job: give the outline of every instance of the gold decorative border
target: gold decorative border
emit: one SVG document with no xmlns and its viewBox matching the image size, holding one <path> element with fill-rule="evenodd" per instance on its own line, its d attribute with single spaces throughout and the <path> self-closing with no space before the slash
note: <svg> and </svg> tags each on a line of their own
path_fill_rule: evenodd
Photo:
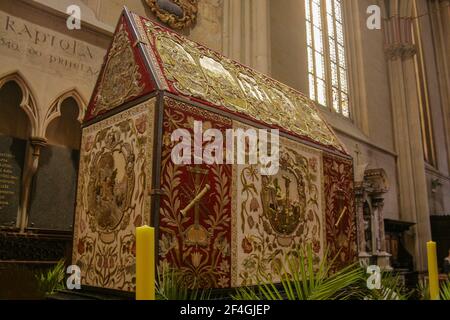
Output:
<svg viewBox="0 0 450 320">
<path fill-rule="evenodd" d="M 144 26 L 142 26 L 144 30 L 139 30 L 139 32 L 143 32 L 143 36 L 148 40 L 149 47 L 148 53 L 153 70 L 156 74 L 157 79 L 156 80 L 161 86 L 160 90 L 169 90 L 169 85 L 161 67 L 155 54 L 156 50 L 155 48 L 155 44 L 152 37 L 147 30 L 148 30 L 154 25 L 150 21 L 146 21 Z M 139 24 L 142 25 L 141 17 L 137 16 L 136 15 L 135 20 L 139 21 Z"/>
<path fill-rule="evenodd" d="M 232 165 L 232 189 L 231 193 L 232 197 L 231 204 L 231 241 L 230 245 L 231 251 L 231 286 L 236 288 L 237 284 L 237 280 L 238 276 L 237 272 L 238 264 L 237 256 L 238 248 L 238 240 L 237 242 L 238 237 L 237 214 L 237 204 L 238 206 L 237 197 L 237 188 L 238 190 L 237 181 L 238 181 L 237 177 L 238 171 L 236 165 Z M 233 123 L 233 128 L 235 128 L 235 123 Z M 236 128 L 240 128 L 237 125 Z"/>
<path fill-rule="evenodd" d="M 113 41 L 101 74 L 98 87 L 95 94 L 95 107 L 92 112 L 93 116 L 97 116 L 99 113 L 111 110 L 121 105 L 130 98 L 135 97 L 143 93 L 145 85 L 140 83 L 142 76 L 139 65 L 136 61 L 135 54 L 125 22 L 123 20 L 114 36 Z M 105 78 L 111 67 L 110 65 L 111 59 L 116 58 L 117 55 L 122 55 L 119 57 L 121 62 L 131 64 L 127 70 L 121 74 L 122 78 L 124 76 L 130 77 L 130 82 L 124 95 L 116 96 L 117 93 L 111 92 L 112 90 L 105 91 L 105 85 L 112 80 Z M 114 100 L 110 100 L 112 95 Z M 126 56 L 122 56 L 125 52 Z"/>
<path fill-rule="evenodd" d="M 243 113 L 268 124 L 279 126 L 289 131 L 326 146 L 332 147 L 346 154 L 345 148 L 336 135 L 323 118 L 318 109 L 311 100 L 297 91 L 269 77 L 244 66 L 192 41 L 174 33 L 150 21 L 145 21 L 145 28 L 151 44 L 151 59 L 157 74 L 164 83 L 166 90 L 170 82 L 180 94 L 196 97 L 215 105 L 225 107 L 231 111 Z M 158 58 L 162 59 L 164 65 L 164 57 L 156 48 L 155 38 L 159 41 L 172 41 L 180 45 L 191 56 L 199 70 L 199 74 L 203 74 L 204 70 L 199 64 L 200 57 L 207 57 L 222 65 L 234 80 L 233 88 L 227 88 L 221 89 L 211 85 L 210 80 L 196 78 L 195 83 L 202 82 L 209 89 L 207 94 L 190 92 L 189 87 L 180 86 L 180 82 L 177 76 L 181 71 L 174 67 L 160 66 Z M 264 90 L 265 96 L 270 95 L 270 100 L 281 94 L 286 98 L 295 110 L 297 121 L 292 121 L 290 106 L 279 105 L 275 107 L 273 101 L 267 101 L 264 107 L 259 101 L 255 102 L 250 93 L 244 91 L 243 87 L 236 82 L 240 73 L 254 80 L 256 84 L 253 89 L 259 91 Z M 229 101 L 232 95 L 242 106 L 238 107 Z M 233 90 L 243 93 L 244 97 L 237 97 Z M 224 90 L 228 92 L 228 96 L 223 94 Z M 189 77 L 188 73 L 182 77 Z M 218 89 L 221 94 L 214 91 Z M 275 89 L 267 91 L 267 88 Z"/>
<path fill-rule="evenodd" d="M 145 32 L 145 30 L 142 22 L 141 17 L 134 13 L 131 13 L 135 24 L 136 30 L 138 33 L 138 39 L 143 43 L 148 46 L 149 44 L 148 38 Z"/>
<path fill-rule="evenodd" d="M 152 184 L 153 154 L 154 134 L 155 112 L 155 107 L 156 97 L 149 100 L 113 116 L 92 125 L 82 130 L 81 148 L 76 201 L 76 208 L 75 213 L 73 239 L 78 239 L 79 235 L 78 231 L 80 226 L 82 216 L 81 207 L 84 186 L 81 182 L 82 176 L 86 170 L 83 158 L 84 152 L 83 147 L 86 141 L 86 137 L 90 134 L 105 129 L 131 117 L 147 111 L 148 123 L 147 121 L 148 130 L 146 150 L 148 150 L 146 157 L 146 163 L 145 170 L 148 175 L 148 179 L 145 187 L 147 195 L 144 201 L 144 212 L 142 213 L 144 220 L 144 224 L 149 224 L 151 221 L 151 194 Z M 76 246 L 77 244 L 75 240 L 73 244 L 72 261 L 74 264 L 77 254 Z"/>
<path fill-rule="evenodd" d="M 317 185 L 320 189 L 321 205 L 322 212 L 320 212 L 322 220 L 322 236 L 321 241 L 322 247 L 326 247 L 327 242 L 326 239 L 326 199 L 324 191 L 325 183 L 323 160 L 323 156 L 324 152 L 322 150 L 310 147 L 288 138 L 280 137 L 280 147 L 288 147 L 294 150 L 299 150 L 317 157 L 319 160 L 317 172 L 318 172 L 318 180 Z M 238 225 L 237 227 L 238 197 L 237 192 L 238 188 L 237 165 L 232 165 L 232 192 L 231 190 L 232 197 L 231 206 L 232 208 L 231 223 L 231 287 L 238 287 L 238 276 L 237 272 L 238 268 L 238 261 L 237 257 L 238 249 Z M 250 129 L 257 129 L 259 128 L 250 126 L 238 121 L 233 121 L 233 129 L 241 129 L 245 130 Z M 325 251 L 323 251 L 323 258 L 325 258 Z"/>
<path fill-rule="evenodd" d="M 210 120 L 215 122 L 219 122 L 223 125 L 229 126 L 231 127 L 233 123 L 231 119 L 220 115 L 214 112 L 208 111 L 204 109 L 194 106 L 170 97 L 165 96 L 163 101 L 171 107 L 180 111 L 185 112 L 189 112 L 197 115 L 202 117 L 202 118 Z"/>
</svg>

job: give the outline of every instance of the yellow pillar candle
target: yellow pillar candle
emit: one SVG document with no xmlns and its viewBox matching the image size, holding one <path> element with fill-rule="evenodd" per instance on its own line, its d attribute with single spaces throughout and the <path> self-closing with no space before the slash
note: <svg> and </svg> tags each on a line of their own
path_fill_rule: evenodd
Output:
<svg viewBox="0 0 450 320">
<path fill-rule="evenodd" d="M 429 283 L 430 292 L 430 296 L 431 300 L 439 300 L 439 278 L 437 262 L 436 246 L 436 242 L 431 241 L 427 243 L 428 261 Z"/>
<path fill-rule="evenodd" d="M 136 229 L 136 300 L 155 300 L 155 245 L 154 228 L 144 226 Z"/>
</svg>

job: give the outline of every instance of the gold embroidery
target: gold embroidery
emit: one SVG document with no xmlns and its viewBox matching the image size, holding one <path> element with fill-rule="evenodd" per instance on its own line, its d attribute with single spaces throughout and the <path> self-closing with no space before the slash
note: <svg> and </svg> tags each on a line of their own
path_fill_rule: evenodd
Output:
<svg viewBox="0 0 450 320">
<path fill-rule="evenodd" d="M 198 0 L 175 0 L 171 1 L 167 0 L 146 0 L 151 10 L 161 21 L 169 26 L 174 29 L 182 29 L 190 27 L 195 24 L 198 10 Z"/>
<path fill-rule="evenodd" d="M 168 32 L 147 20 L 145 24 L 148 34 L 149 40 L 162 62 L 162 71 L 177 91 L 184 95 L 199 98 L 216 105 L 225 107 L 231 111 L 242 113 L 271 125 L 277 126 L 325 145 L 334 147 L 342 151 L 346 152 L 335 135 L 321 117 L 313 102 L 301 94 L 281 83 L 222 56 L 217 53 L 180 36 Z"/>
<path fill-rule="evenodd" d="M 109 53 L 104 73 L 99 86 L 96 98 L 96 107 L 94 111 L 94 116 L 104 111 L 110 110 L 124 103 L 129 98 L 141 94 L 144 89 L 144 85 L 140 84 L 141 75 L 139 71 L 139 67 L 135 60 L 130 40 L 123 24 L 122 24 L 114 39 L 113 44 Z"/>
<path fill-rule="evenodd" d="M 276 271 L 283 267 L 283 257 L 291 255 L 308 243 L 312 244 L 315 266 L 319 263 L 324 254 L 325 240 L 323 205 L 322 153 L 285 138 L 280 138 L 280 170 L 276 176 L 261 176 L 258 166 L 246 165 L 233 165 L 232 218 L 232 286 L 255 285 L 262 279 L 270 279 L 276 282 L 280 280 Z M 249 129 L 249 127 L 238 122 L 234 122 L 233 128 Z"/>
<path fill-rule="evenodd" d="M 280 155 L 280 172 L 275 176 L 262 176 L 261 200 L 264 214 L 268 219 L 272 228 L 276 232 L 278 242 L 281 246 L 286 247 L 290 245 L 292 240 L 292 235 L 297 229 L 300 223 L 305 219 L 306 203 L 306 183 L 314 189 L 317 187 L 307 180 L 311 178 L 308 173 L 309 166 L 308 159 L 295 151 L 286 148 Z M 315 190 L 314 197 L 317 197 L 317 190 Z"/>
<path fill-rule="evenodd" d="M 165 97 L 164 119 L 163 126 L 168 139 L 164 139 L 164 146 L 162 150 L 162 188 L 164 195 L 161 202 L 160 216 L 159 263 L 162 269 L 165 265 L 178 269 L 188 287 L 200 287 L 223 288 L 230 287 L 230 241 L 229 237 L 231 209 L 231 166 L 221 165 L 213 165 L 209 166 L 195 165 L 190 166 L 176 165 L 171 161 L 171 154 L 173 143 L 170 139 L 170 133 L 179 128 L 193 130 L 193 119 L 201 119 L 206 123 L 223 130 L 231 125 L 231 120 L 170 98 Z"/>
<path fill-rule="evenodd" d="M 135 227 L 150 223 L 151 219 L 150 213 L 151 203 L 150 193 L 152 181 L 151 177 L 153 162 L 152 153 L 154 125 L 154 98 L 146 102 L 83 129 L 78 182 L 76 217 L 74 230 L 73 263 L 78 265 L 83 271 L 81 284 L 86 285 L 126 291 L 134 291 L 135 255 L 135 241 L 134 237 Z"/>
<path fill-rule="evenodd" d="M 195 192 L 193 193 L 188 190 L 188 194 L 190 197 L 194 196 L 194 199 L 187 205 L 185 209 L 181 210 L 181 213 L 185 216 L 187 212 L 194 208 L 194 224 L 188 227 L 186 231 L 186 245 L 191 246 L 197 246 L 197 245 L 205 247 L 209 245 L 209 241 L 210 235 L 208 231 L 200 223 L 200 202 L 203 197 L 209 192 L 212 187 L 204 182 L 204 180 L 210 171 L 197 167 L 192 168 L 188 168 L 188 170 L 193 176 Z M 205 184 L 205 188 L 201 187 Z"/>
<path fill-rule="evenodd" d="M 89 169 L 89 180 L 87 188 L 88 194 L 88 210 L 89 222 L 94 232 L 99 232 L 101 240 L 106 243 L 113 242 L 118 231 L 126 228 L 128 224 L 124 224 L 124 217 L 131 208 L 131 198 L 134 191 L 135 179 L 135 175 L 133 170 L 135 165 L 135 158 L 131 144 L 120 139 L 134 133 L 131 132 L 132 127 L 129 123 L 123 122 L 114 130 L 103 131 L 96 137 L 105 139 L 105 144 L 103 149 L 92 156 L 92 163 Z"/>
</svg>

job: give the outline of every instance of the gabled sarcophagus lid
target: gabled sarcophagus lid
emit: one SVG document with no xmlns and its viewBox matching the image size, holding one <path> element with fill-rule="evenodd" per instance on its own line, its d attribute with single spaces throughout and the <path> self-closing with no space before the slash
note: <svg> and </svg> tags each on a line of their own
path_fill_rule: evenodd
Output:
<svg viewBox="0 0 450 320">
<path fill-rule="evenodd" d="M 344 147 L 321 116 L 314 102 L 301 93 L 265 75 L 225 57 L 170 30 L 143 17 L 130 13 L 123 15 L 115 34 L 113 44 L 109 52 L 86 116 L 86 120 L 90 120 L 131 100 L 155 91 L 163 91 L 243 118 L 248 119 L 268 127 L 276 127 L 288 134 L 347 155 Z"/>
<path fill-rule="evenodd" d="M 187 285 L 217 288 L 225 288 L 257 284 L 259 279 L 270 278 L 279 282 L 278 270 L 287 257 L 310 245 L 317 263 L 324 258 L 325 253 L 337 258 L 338 266 L 347 264 L 355 259 L 356 249 L 353 198 L 353 163 L 343 145 L 324 120 L 313 102 L 302 94 L 279 82 L 223 56 L 153 22 L 125 10 L 121 17 L 88 108 L 83 131 L 74 238 L 73 262 L 82 268 L 83 285 L 126 291 L 134 291 L 134 228 L 144 224 L 154 225 L 157 230 L 158 267 L 180 269 Z M 251 152 L 261 153 L 261 145 L 249 150 L 250 137 L 241 145 L 232 139 L 235 132 L 258 132 L 277 129 L 280 134 L 279 145 L 278 170 L 273 174 L 262 174 L 262 163 L 237 163 L 224 161 L 228 143 L 222 142 L 223 154 L 210 146 L 217 146 L 218 136 L 227 137 L 231 132 L 233 151 L 243 145 L 245 159 L 251 159 Z M 174 162 L 173 151 L 179 145 L 173 135 L 178 129 L 195 137 L 200 129 L 201 143 L 200 159 L 209 150 L 209 157 L 217 161 L 200 161 L 194 143 L 182 144 L 182 150 L 193 150 L 192 161 Z"/>
</svg>

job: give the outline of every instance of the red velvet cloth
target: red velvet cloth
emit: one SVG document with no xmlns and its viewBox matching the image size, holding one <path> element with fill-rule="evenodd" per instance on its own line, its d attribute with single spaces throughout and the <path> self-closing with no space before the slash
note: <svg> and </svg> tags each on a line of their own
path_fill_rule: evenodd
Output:
<svg viewBox="0 0 450 320">
<path fill-rule="evenodd" d="M 172 148 L 176 142 L 172 143 L 170 138 L 173 131 L 179 128 L 187 129 L 191 134 L 193 140 L 193 120 L 202 121 L 204 129 L 211 128 L 220 130 L 224 135 L 227 128 L 231 128 L 232 121 L 166 97 L 164 112 L 164 131 L 162 159 L 162 188 L 164 195 L 161 200 L 160 219 L 160 234 L 159 251 L 160 265 L 165 262 L 183 272 L 185 283 L 191 287 L 195 286 L 221 288 L 230 286 L 231 270 L 231 203 L 232 165 L 174 165 L 171 156 Z M 184 216 L 181 212 L 206 186 L 210 185 L 210 189 L 198 204 L 198 208 L 192 207 Z M 195 213 L 198 209 L 198 227 L 195 223 Z M 196 174 L 193 170 L 202 172 Z"/>
<path fill-rule="evenodd" d="M 326 154 L 323 157 L 324 177 L 324 190 L 326 206 L 325 210 L 326 224 L 326 239 L 329 257 L 334 259 L 337 255 L 335 269 L 343 267 L 356 260 L 357 253 L 356 240 L 356 228 L 354 198 L 353 169 L 352 161 Z"/>
</svg>

